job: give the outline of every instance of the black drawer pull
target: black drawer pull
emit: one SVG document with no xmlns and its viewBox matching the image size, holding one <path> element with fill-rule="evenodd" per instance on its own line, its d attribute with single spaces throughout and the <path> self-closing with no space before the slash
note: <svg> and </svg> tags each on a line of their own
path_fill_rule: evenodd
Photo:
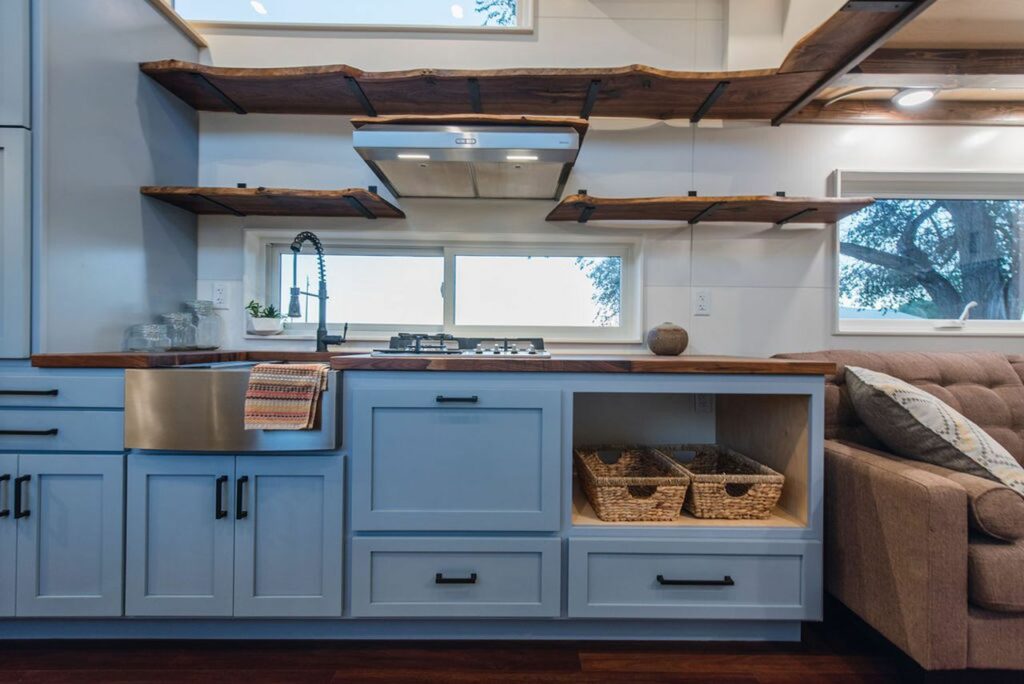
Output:
<svg viewBox="0 0 1024 684">
<path fill-rule="evenodd" d="M 443 573 L 436 573 L 435 578 L 435 584 L 475 584 L 477 581 L 477 573 L 471 573 L 469 577 L 444 577 Z"/>
<path fill-rule="evenodd" d="M 436 400 L 437 403 L 479 403 L 479 398 L 477 395 L 458 397 L 460 396 L 453 396 L 437 395 Z"/>
<path fill-rule="evenodd" d="M 0 396 L 58 396 L 60 390 L 56 389 L 52 389 L 48 390 L 0 390 Z"/>
<path fill-rule="evenodd" d="M 9 517 L 11 512 L 9 506 L 9 490 L 11 478 L 11 474 L 0 475 L 0 506 L 4 506 L 0 511 L 0 518 L 5 518 Z"/>
<path fill-rule="evenodd" d="M 720 580 L 701 580 L 679 579 L 667 579 L 662 575 L 658 574 L 657 579 L 658 585 L 669 586 L 734 586 L 735 583 L 731 576 L 726 576 Z"/>
<path fill-rule="evenodd" d="M 31 481 L 31 475 L 24 475 L 14 479 L 14 519 L 20 519 L 30 516 L 30 510 L 22 508 L 22 485 Z"/>
<path fill-rule="evenodd" d="M 224 475 L 217 478 L 216 483 L 216 492 L 215 515 L 215 519 L 222 519 L 228 517 L 228 511 L 224 505 L 224 496 L 227 483 L 229 479 L 227 475 Z"/>
<path fill-rule="evenodd" d="M 50 428 L 52 429 L 40 430 L 0 430 L 0 436 L 56 436 L 60 431 L 56 428 Z"/>
<path fill-rule="evenodd" d="M 245 494 L 247 490 L 246 486 L 249 481 L 249 476 L 241 476 L 236 482 L 236 519 L 239 520 L 244 519 L 248 517 L 248 512 L 245 499 Z"/>
</svg>

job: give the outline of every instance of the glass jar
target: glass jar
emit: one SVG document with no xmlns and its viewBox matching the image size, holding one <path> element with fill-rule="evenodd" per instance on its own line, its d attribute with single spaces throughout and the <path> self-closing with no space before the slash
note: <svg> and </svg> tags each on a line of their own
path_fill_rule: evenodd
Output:
<svg viewBox="0 0 1024 684">
<path fill-rule="evenodd" d="M 143 352 L 165 352 L 172 346 L 167 325 L 151 324 L 138 324 L 127 328 L 125 335 L 125 347 L 126 351 Z"/>
<path fill-rule="evenodd" d="M 224 336 L 224 326 L 223 321 L 213 308 L 213 302 L 208 300 L 195 300 L 184 303 L 192 315 L 196 330 L 196 349 L 217 349 L 222 345 Z"/>
<path fill-rule="evenodd" d="M 193 315 L 186 312 L 175 312 L 162 315 L 162 319 L 167 326 L 172 350 L 185 350 L 196 349 L 197 328 L 193 320 Z"/>
</svg>

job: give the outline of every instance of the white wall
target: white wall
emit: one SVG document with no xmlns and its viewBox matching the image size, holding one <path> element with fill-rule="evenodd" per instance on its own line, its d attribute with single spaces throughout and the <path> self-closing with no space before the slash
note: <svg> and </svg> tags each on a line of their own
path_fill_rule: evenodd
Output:
<svg viewBox="0 0 1024 684">
<path fill-rule="evenodd" d="M 831 231 L 782 231 L 764 226 L 709 224 L 656 231 L 543 222 L 552 202 L 507 201 L 402 200 L 405 222 L 280 219 L 208 217 L 199 220 L 199 294 L 208 295 L 213 280 L 230 281 L 233 306 L 227 313 L 231 346 L 309 347 L 309 342 L 244 340 L 242 312 L 243 228 L 287 227 L 342 235 L 371 228 L 412 234 L 458 232 L 483 238 L 496 233 L 642 235 L 645 241 L 644 325 L 676 321 L 691 331 L 691 353 L 768 355 L 779 352 L 845 347 L 872 349 L 1022 349 L 1019 340 L 1004 338 L 841 337 L 832 335 L 834 243 Z M 1023 128 L 735 125 L 723 128 L 680 128 L 650 121 L 624 131 L 596 119 L 565 192 L 586 188 L 594 195 L 627 196 L 682 194 L 693 188 L 706 195 L 753 194 L 826 195 L 830 173 L 838 168 L 868 170 L 1022 170 Z M 725 2 L 674 0 L 629 3 L 598 0 L 541 0 L 538 34 L 526 38 L 387 36 L 368 34 L 302 33 L 268 36 L 217 33 L 208 35 L 211 62 L 220 65 L 312 64 L 343 62 L 366 68 L 620 65 L 635 62 L 680 69 L 720 69 L 725 61 Z M 200 117 L 200 182 L 204 184 L 326 188 L 375 185 L 375 177 L 351 149 L 351 127 L 343 118 L 206 113 Z M 692 317 L 691 300 L 695 288 L 711 289 L 712 316 Z M 797 0 L 772 5 L 784 13 L 778 24 L 798 37 Z M 614 349 L 643 350 L 640 344 Z M 765 58 L 747 54 L 747 63 Z"/>
</svg>

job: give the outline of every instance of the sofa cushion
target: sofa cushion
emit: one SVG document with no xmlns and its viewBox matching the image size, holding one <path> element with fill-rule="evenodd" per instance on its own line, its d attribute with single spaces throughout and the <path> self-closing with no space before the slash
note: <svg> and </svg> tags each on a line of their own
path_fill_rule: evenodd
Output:
<svg viewBox="0 0 1024 684">
<path fill-rule="evenodd" d="M 859 366 L 892 375 L 932 394 L 977 424 L 1007 449 L 1018 462 L 1024 463 L 1024 355 L 1010 357 L 992 352 L 870 352 L 842 350 L 781 354 L 779 358 L 826 360 L 837 364 L 837 374 L 826 377 L 825 402 L 826 438 L 841 439 L 872 447 L 883 446 L 858 417 L 850 400 L 845 381 L 845 369 L 847 365 Z"/>
<path fill-rule="evenodd" d="M 846 379 L 853 405 L 862 422 L 893 452 L 904 457 L 927 462 L 974 475 L 998 480 L 1024 496 L 1024 469 L 1005 448 L 974 423 L 933 395 L 887 374 L 854 366 L 847 366 Z"/>
<path fill-rule="evenodd" d="M 1010 544 L 981 537 L 972 537 L 968 547 L 968 571 L 969 599 L 972 604 L 994 611 L 1018 613 L 1024 613 L 1024 540 Z"/>
</svg>

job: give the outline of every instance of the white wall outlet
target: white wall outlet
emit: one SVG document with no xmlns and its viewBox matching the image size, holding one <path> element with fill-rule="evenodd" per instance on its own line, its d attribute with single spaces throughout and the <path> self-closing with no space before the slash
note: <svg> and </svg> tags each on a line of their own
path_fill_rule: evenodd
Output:
<svg viewBox="0 0 1024 684">
<path fill-rule="evenodd" d="M 693 315 L 698 316 L 711 316 L 711 291 L 708 289 L 697 289 L 694 294 L 694 298 Z"/>
<path fill-rule="evenodd" d="M 215 281 L 212 285 L 211 299 L 213 303 L 213 309 L 225 310 L 229 308 L 228 301 L 229 283 L 222 281 Z"/>
<path fill-rule="evenodd" d="M 708 394 L 694 394 L 694 411 L 698 414 L 713 414 L 715 401 L 714 395 Z"/>
</svg>

